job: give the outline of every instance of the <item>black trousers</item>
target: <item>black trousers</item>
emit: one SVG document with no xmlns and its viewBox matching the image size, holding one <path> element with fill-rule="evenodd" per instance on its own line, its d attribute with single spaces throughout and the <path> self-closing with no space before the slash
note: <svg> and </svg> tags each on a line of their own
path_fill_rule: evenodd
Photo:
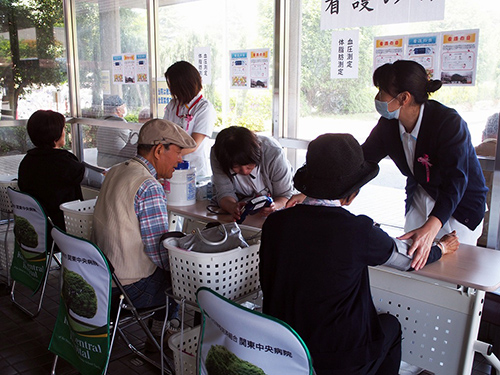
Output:
<svg viewBox="0 0 500 375">
<path fill-rule="evenodd" d="M 398 375 L 401 361 L 401 327 L 397 318 L 389 314 L 380 314 L 379 318 L 385 337 L 382 354 L 377 360 L 366 366 L 366 372 L 360 372 L 360 374 L 375 375 Z"/>
<path fill-rule="evenodd" d="M 338 370 L 334 369 L 315 369 L 317 375 L 398 375 L 401 361 L 401 327 L 397 318 L 389 314 L 382 314 L 378 315 L 382 329 L 385 335 L 382 351 L 379 358 L 363 366 L 349 369 Z"/>
</svg>

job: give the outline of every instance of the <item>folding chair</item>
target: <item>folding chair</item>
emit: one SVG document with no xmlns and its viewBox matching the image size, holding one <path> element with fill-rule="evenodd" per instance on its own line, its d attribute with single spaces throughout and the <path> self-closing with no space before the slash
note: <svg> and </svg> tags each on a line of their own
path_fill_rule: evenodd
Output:
<svg viewBox="0 0 500 375">
<path fill-rule="evenodd" d="M 11 291 L 11 299 L 13 303 L 29 316 L 34 317 L 38 315 L 41 309 L 52 259 L 59 263 L 59 260 L 53 256 L 54 246 L 50 242 L 49 229 L 52 225 L 50 219 L 45 213 L 39 202 L 29 194 L 14 190 L 10 186 L 7 192 L 12 203 L 14 216 L 14 234 L 15 238 L 14 251 L 10 273 L 13 280 Z M 29 310 L 16 300 L 15 292 L 17 283 L 20 283 L 33 291 L 33 295 L 40 291 L 40 295 L 37 310 L 33 312 Z"/>
<path fill-rule="evenodd" d="M 9 249 L 9 244 L 8 239 L 10 232 L 10 226 L 13 212 L 12 203 L 9 197 L 7 192 L 9 187 L 10 187 L 16 190 L 18 189 L 17 180 L 14 180 L 11 178 L 2 177 L 0 180 L 0 212 L 6 214 L 7 226 L 6 231 L 5 229 L 4 245 L 3 249 L 5 253 L 3 258 L 0 262 L 1 267 L 0 269 L 5 275 L 7 281 L 7 285 L 11 286 L 10 273 L 10 263 L 12 259 L 13 249 Z"/>
<path fill-rule="evenodd" d="M 125 330 L 135 324 L 139 324 L 149 339 L 155 344 L 159 352 L 161 347 L 149 330 L 145 320 L 164 306 L 147 309 L 136 309 L 115 274 L 112 266 L 109 261 L 96 245 L 85 239 L 68 234 L 56 227 L 51 230 L 54 241 L 61 250 L 62 258 L 62 288 L 61 299 L 58 317 L 49 348 L 56 356 L 51 374 L 55 374 L 58 356 L 62 357 L 84 374 L 105 374 L 107 369 L 113 346 L 117 333 L 121 336 L 130 350 L 134 353 L 160 369 L 162 366 L 138 350 L 127 337 Z M 117 305 L 115 316 L 112 306 L 112 281 L 120 289 L 121 295 Z M 164 355 L 164 361 L 172 368 L 171 360 Z M 92 353 L 92 350 L 83 351 L 81 348 L 100 348 Z M 71 281 L 75 286 L 71 288 Z M 166 369 L 166 373 L 172 373 Z"/>
<path fill-rule="evenodd" d="M 203 375 L 210 375 L 224 373 L 250 373 L 258 374 L 277 375 L 314 375 L 311 358 L 307 347 L 298 334 L 287 324 L 273 317 L 248 309 L 225 298 L 209 288 L 203 287 L 197 290 L 197 302 L 202 312 L 203 318 L 200 341 L 198 347 L 198 374 Z"/>
</svg>

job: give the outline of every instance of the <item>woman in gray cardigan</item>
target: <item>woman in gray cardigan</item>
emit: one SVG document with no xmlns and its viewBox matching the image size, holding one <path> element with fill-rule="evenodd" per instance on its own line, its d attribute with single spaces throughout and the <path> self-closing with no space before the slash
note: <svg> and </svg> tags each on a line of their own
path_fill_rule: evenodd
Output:
<svg viewBox="0 0 500 375">
<path fill-rule="evenodd" d="M 293 172 L 290 164 L 286 158 L 283 150 L 277 141 L 272 138 L 258 135 L 244 127 L 232 126 L 223 130 L 219 133 L 211 150 L 210 158 L 213 175 L 213 183 L 215 187 L 215 199 L 221 208 L 232 215 L 235 220 L 239 220 L 242 207 L 247 199 L 262 195 L 272 196 L 273 204 L 269 207 L 262 208 L 260 214 L 267 217 L 271 212 L 284 207 L 287 201 L 291 197 L 293 188 Z"/>
</svg>

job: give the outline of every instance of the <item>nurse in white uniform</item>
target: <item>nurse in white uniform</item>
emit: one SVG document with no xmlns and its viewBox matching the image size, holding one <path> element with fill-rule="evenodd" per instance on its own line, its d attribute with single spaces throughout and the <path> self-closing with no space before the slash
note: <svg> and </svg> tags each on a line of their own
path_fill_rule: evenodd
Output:
<svg viewBox="0 0 500 375">
<path fill-rule="evenodd" d="M 190 161 L 190 167 L 196 167 L 196 176 L 197 180 L 207 176 L 211 176 L 211 172 L 209 162 L 209 146 L 208 138 L 211 137 L 216 119 L 216 113 L 212 104 L 201 95 L 202 85 L 202 80 L 199 72 L 191 63 L 184 61 L 178 61 L 169 67 L 165 73 L 167 84 L 173 98 L 169 103 L 165 109 L 164 119 L 170 120 L 180 126 L 196 141 L 197 147 L 190 149 L 183 149 L 183 159 Z"/>
</svg>

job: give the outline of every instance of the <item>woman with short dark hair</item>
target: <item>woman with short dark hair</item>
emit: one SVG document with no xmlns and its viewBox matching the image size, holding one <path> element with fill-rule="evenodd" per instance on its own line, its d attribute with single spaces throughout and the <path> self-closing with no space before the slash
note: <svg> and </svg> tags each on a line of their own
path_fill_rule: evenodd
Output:
<svg viewBox="0 0 500 375">
<path fill-rule="evenodd" d="M 231 126 L 219 132 L 211 152 L 210 159 L 213 172 L 213 181 L 216 194 L 215 199 L 220 207 L 232 215 L 235 220 L 239 220 L 242 207 L 248 199 L 262 195 L 271 196 L 274 202 L 270 207 L 262 208 L 260 212 L 264 217 L 278 209 L 283 208 L 292 194 L 293 186 L 292 180 L 293 176 L 291 167 L 280 144 L 272 138 L 258 135 L 246 128 L 237 126 Z"/>
<path fill-rule="evenodd" d="M 373 75 L 373 83 L 379 90 L 375 98 L 375 106 L 381 117 L 362 147 L 367 160 L 378 162 L 387 156 L 393 160 L 399 169 L 407 178 L 406 198 L 405 234 L 400 239 L 412 239 L 413 243 L 409 250 L 409 256 L 414 254 L 412 266 L 417 270 L 425 264 L 433 241 L 441 235 L 456 230 L 461 243 L 475 245 L 482 231 L 482 223 L 484 215 L 487 189 L 481 168 L 472 144 L 467 124 L 454 109 L 449 108 L 436 101 L 428 99 L 430 93 L 437 91 L 441 86 L 441 81 L 428 79 L 428 73 L 423 66 L 416 62 L 408 60 L 401 60 L 383 65 L 376 69 Z"/>
<path fill-rule="evenodd" d="M 169 120 L 182 127 L 196 142 L 197 146 L 191 149 L 183 149 L 183 159 L 189 161 L 191 167 L 196 167 L 196 174 L 197 178 L 210 176 L 208 161 L 208 139 L 205 139 L 211 137 L 216 119 L 216 113 L 214 107 L 208 100 L 204 98 L 201 92 L 202 88 L 202 79 L 198 70 L 191 63 L 184 61 L 178 61 L 169 67 L 165 73 L 165 77 L 173 99 L 169 103 L 165 109 L 164 119 Z"/>
<path fill-rule="evenodd" d="M 83 198 L 80 185 L 85 173 L 84 164 L 78 161 L 77 157 L 68 151 L 63 149 L 65 142 L 65 119 L 62 114 L 49 110 L 39 110 L 32 114 L 28 121 L 27 126 L 28 135 L 36 147 L 29 150 L 19 165 L 18 174 L 18 184 L 20 190 L 29 194 L 36 198 L 42 206 L 55 225 L 64 230 L 65 228 L 63 212 L 59 208 L 59 204 Z"/>
</svg>

